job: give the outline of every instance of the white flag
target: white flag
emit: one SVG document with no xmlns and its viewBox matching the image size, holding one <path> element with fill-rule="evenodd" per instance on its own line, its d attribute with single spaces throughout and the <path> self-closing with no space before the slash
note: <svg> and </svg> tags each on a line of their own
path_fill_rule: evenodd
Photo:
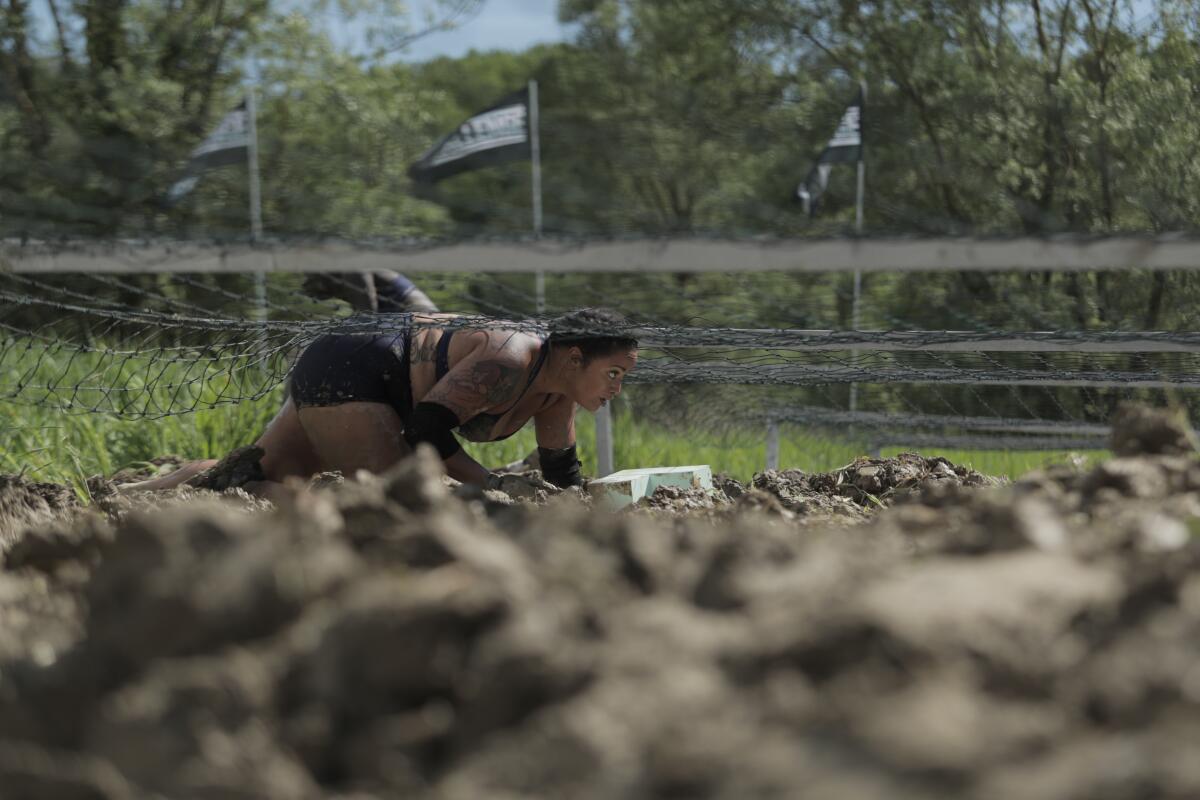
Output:
<svg viewBox="0 0 1200 800">
<path fill-rule="evenodd" d="M 417 183 L 432 184 L 462 172 L 509 161 L 531 158 L 529 126 L 529 94 L 527 89 L 523 89 L 502 99 L 487 109 L 478 112 L 436 143 L 416 162 L 410 166 L 409 175 Z"/>
<path fill-rule="evenodd" d="M 809 173 L 796 189 L 796 197 L 803 205 L 804 213 L 811 215 L 816 213 L 819 199 L 827 187 L 832 165 L 836 163 L 852 163 L 862 160 L 863 154 L 862 124 L 863 102 L 863 95 L 861 89 L 854 101 L 846 109 L 836 130 Z"/>
<path fill-rule="evenodd" d="M 203 173 L 211 169 L 247 161 L 250 142 L 250 134 L 246 103 L 244 101 L 225 116 L 216 127 L 191 153 L 183 176 L 170 189 L 167 196 L 169 204 L 177 203 L 194 189 Z"/>
</svg>

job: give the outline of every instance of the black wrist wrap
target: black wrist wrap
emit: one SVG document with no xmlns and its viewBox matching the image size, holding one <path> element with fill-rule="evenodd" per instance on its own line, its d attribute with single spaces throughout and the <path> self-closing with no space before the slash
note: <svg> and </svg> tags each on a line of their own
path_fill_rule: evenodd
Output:
<svg viewBox="0 0 1200 800">
<path fill-rule="evenodd" d="M 563 449 L 548 449 L 539 447 L 537 451 L 539 456 L 542 474 L 546 481 L 560 488 L 566 488 L 570 486 L 581 486 L 583 481 L 580 469 L 581 465 L 577 458 L 577 452 L 575 444 Z"/>
<path fill-rule="evenodd" d="M 404 437 L 408 444 L 415 449 L 418 443 L 426 442 L 434 446 L 443 460 L 447 459 L 461 450 L 461 446 L 451 431 L 460 423 L 454 412 L 441 404 L 423 401 L 417 404 L 405 426 Z"/>
</svg>

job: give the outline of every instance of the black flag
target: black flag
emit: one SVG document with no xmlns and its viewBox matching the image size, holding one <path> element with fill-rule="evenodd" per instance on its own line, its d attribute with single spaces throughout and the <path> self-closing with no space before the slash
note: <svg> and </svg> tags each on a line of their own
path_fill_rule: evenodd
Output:
<svg viewBox="0 0 1200 800">
<path fill-rule="evenodd" d="M 410 177 L 418 183 L 435 183 L 459 173 L 490 165 L 531 158 L 529 127 L 529 93 L 525 88 L 508 96 L 463 122 L 455 131 L 442 138 L 408 169 Z"/>
<path fill-rule="evenodd" d="M 173 204 L 178 202 L 194 189 L 201 175 L 208 170 L 227 165 L 246 162 L 250 143 L 250 136 L 247 113 L 247 105 L 244 101 L 227 114 L 218 125 L 191 153 L 183 177 L 172 186 L 167 195 L 168 203 Z"/>
<path fill-rule="evenodd" d="M 854 100 L 846 109 L 832 138 L 817 159 L 811 170 L 796 190 L 796 196 L 802 203 L 806 214 L 815 215 L 820 197 L 827 187 L 830 170 L 835 163 L 853 163 L 863 160 L 862 124 L 864 99 L 861 88 Z"/>
</svg>

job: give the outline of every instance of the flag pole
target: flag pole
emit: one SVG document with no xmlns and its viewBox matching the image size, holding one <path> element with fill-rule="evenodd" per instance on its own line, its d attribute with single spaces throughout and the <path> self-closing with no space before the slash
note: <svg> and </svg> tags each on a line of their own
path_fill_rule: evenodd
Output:
<svg viewBox="0 0 1200 800">
<path fill-rule="evenodd" d="M 863 124 L 867 92 L 866 82 L 860 79 L 859 144 L 860 151 L 857 163 L 855 231 L 857 236 L 861 237 L 863 232 L 863 220 L 865 177 L 865 128 Z M 861 270 L 855 269 L 853 279 L 853 293 L 851 315 L 852 328 L 856 331 L 860 328 L 860 309 L 862 282 Z M 857 408 L 857 383 L 850 383 L 849 410 L 853 413 Z M 852 351 L 852 359 L 856 359 L 857 351 Z"/>
<path fill-rule="evenodd" d="M 530 112 L 530 134 L 531 150 L 533 221 L 534 236 L 539 239 L 542 234 L 542 206 L 540 129 L 540 122 L 538 84 L 536 80 L 530 80 L 528 85 Z"/>
<path fill-rule="evenodd" d="M 781 442 L 779 421 L 773 414 L 769 414 L 767 420 L 765 463 L 765 470 L 778 470 L 780 461 L 780 446 Z"/>
<path fill-rule="evenodd" d="M 261 187 L 260 183 L 257 130 L 257 113 L 255 87 L 252 81 L 246 90 L 246 105 L 248 124 L 248 163 L 251 242 L 258 243 L 262 237 Z M 258 270 L 255 275 L 255 287 L 256 307 L 259 318 L 265 321 L 267 317 L 266 271 Z M 247 72 L 249 76 L 251 63 L 247 58 Z"/>
<path fill-rule="evenodd" d="M 860 133 L 860 151 L 857 166 L 856 226 L 856 234 L 861 236 L 863 231 L 864 195 L 865 181 L 865 128 L 863 123 L 865 116 L 865 109 L 867 94 L 866 82 L 860 80 L 860 115 L 859 119 Z"/>
<path fill-rule="evenodd" d="M 260 182 L 257 131 L 257 118 L 256 98 L 254 88 L 252 85 L 246 92 L 246 100 L 249 132 L 248 155 L 251 240 L 256 243 L 261 239 L 262 233 L 261 186 Z"/>
<path fill-rule="evenodd" d="M 528 84 L 529 108 L 529 120 L 531 155 L 533 232 L 535 240 L 542 237 L 542 197 L 540 153 L 540 121 L 538 84 L 536 80 L 531 79 Z M 545 310 L 545 278 L 544 271 L 538 270 L 535 277 L 536 289 L 536 311 L 540 316 Z"/>
</svg>

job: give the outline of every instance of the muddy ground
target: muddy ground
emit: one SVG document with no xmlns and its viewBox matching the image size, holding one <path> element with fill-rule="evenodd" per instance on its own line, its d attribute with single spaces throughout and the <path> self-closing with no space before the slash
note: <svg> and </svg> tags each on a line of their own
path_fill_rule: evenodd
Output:
<svg viewBox="0 0 1200 800">
<path fill-rule="evenodd" d="M 578 494 L 535 505 L 449 486 L 427 452 L 374 481 L 322 483 L 275 508 L 234 488 L 126 498 L 96 482 L 90 508 L 59 487 L 0 479 L 0 796 L 6 798 L 463 798 L 981 798 L 1193 798 L 1200 795 L 1200 547 L 1200 468 L 1186 431 L 1169 419 L 1139 412 L 1119 431 L 1122 455 L 1092 469 L 1053 468 L 1004 485 L 934 458 L 867 459 L 825 476 L 768 472 L 746 486 L 723 480 L 715 493 L 662 493 L 643 508 L 616 514 L 592 511 Z"/>
<path fill-rule="evenodd" d="M 913 494 L 940 490 L 950 486 L 963 487 L 1000 486 L 1004 481 L 953 464 L 945 458 L 906 453 L 884 459 L 863 457 L 840 469 L 827 473 L 806 473 L 800 470 L 769 471 L 757 474 L 748 485 L 727 476 L 716 475 L 712 491 L 659 486 L 653 495 L 639 501 L 635 510 L 727 520 L 745 511 L 766 511 L 806 525 L 855 523 L 867 520 L 873 513 Z"/>
</svg>

